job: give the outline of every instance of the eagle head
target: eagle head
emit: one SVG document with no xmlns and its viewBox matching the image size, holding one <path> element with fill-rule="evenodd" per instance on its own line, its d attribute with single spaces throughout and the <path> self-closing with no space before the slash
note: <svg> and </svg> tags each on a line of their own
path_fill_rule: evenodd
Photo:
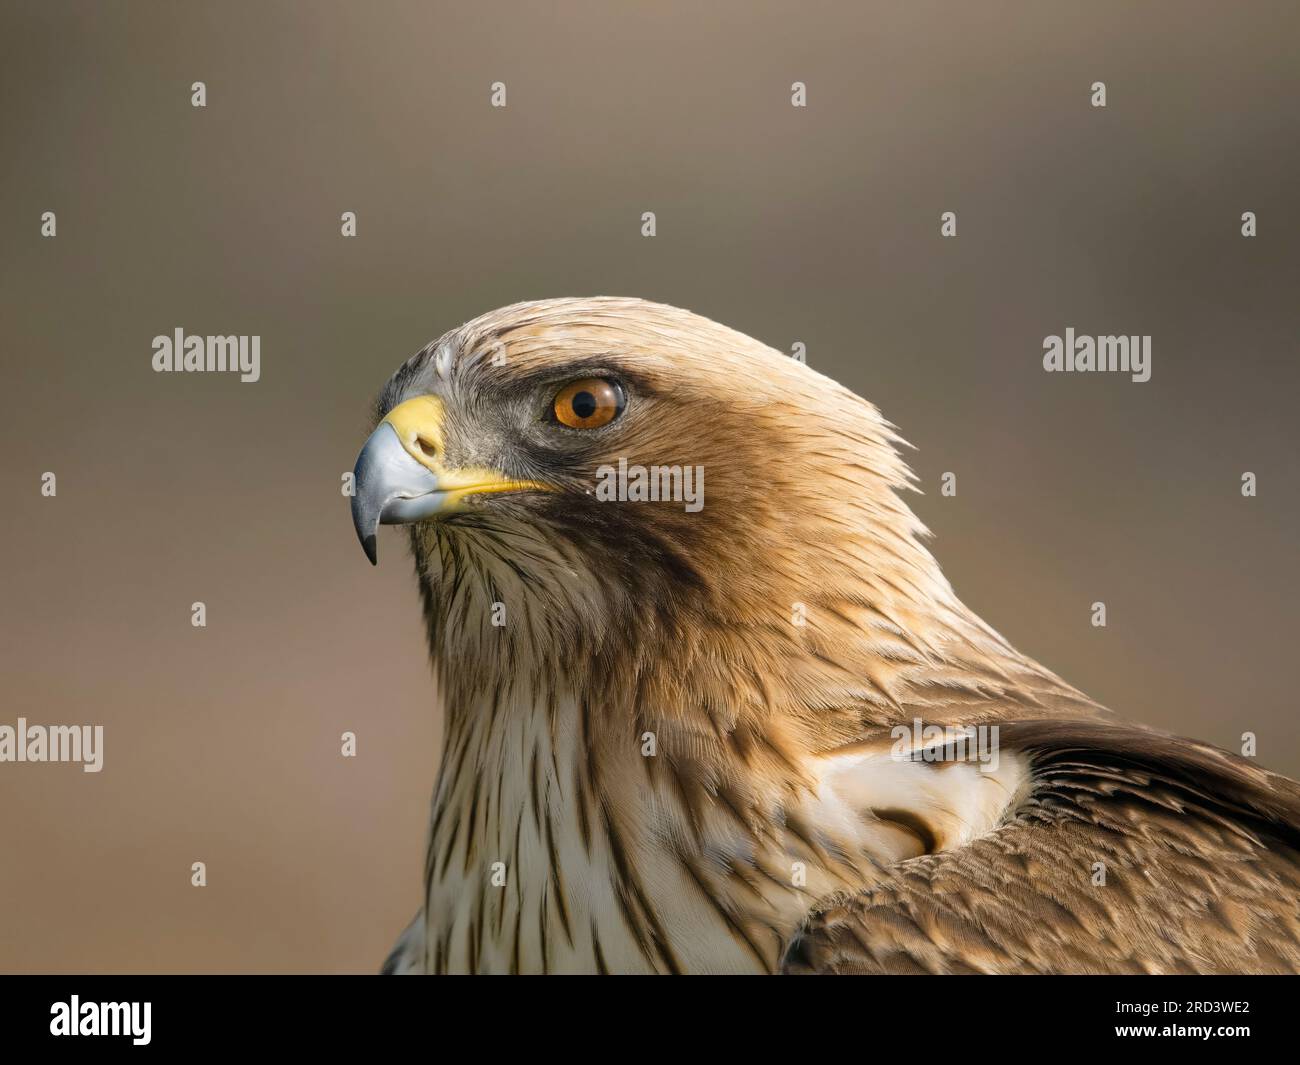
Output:
<svg viewBox="0 0 1300 1065">
<path fill-rule="evenodd" d="M 591 298 L 521 303 L 483 315 L 424 347 L 392 376 L 377 402 L 378 425 L 357 458 L 353 514 L 358 536 L 373 563 L 378 524 L 408 524 L 435 662 L 452 656 L 465 667 L 611 665 L 613 657 L 696 652 L 706 636 L 727 662 L 767 667 L 801 641 L 799 615 L 829 594 L 839 597 L 861 582 L 865 560 L 890 576 L 893 600 L 938 573 L 917 540 L 924 530 L 895 492 L 911 479 L 895 449 L 897 439 L 872 405 L 807 366 L 731 329 L 684 310 L 635 299 Z"/>
</svg>

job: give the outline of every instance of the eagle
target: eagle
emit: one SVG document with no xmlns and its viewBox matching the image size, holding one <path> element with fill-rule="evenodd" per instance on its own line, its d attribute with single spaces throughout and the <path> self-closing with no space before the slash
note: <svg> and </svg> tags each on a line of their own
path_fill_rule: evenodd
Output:
<svg viewBox="0 0 1300 1065">
<path fill-rule="evenodd" d="M 372 432 L 356 460 L 352 513 L 358 538 L 374 564 L 379 524 L 406 524 L 445 731 L 427 838 L 422 905 L 383 968 L 386 973 L 1271 973 L 1300 971 L 1300 785 L 1222 750 L 1125 721 L 1017 650 L 958 599 L 926 545 L 930 534 L 904 501 L 917 482 L 900 456 L 901 439 L 872 404 L 800 362 L 700 315 L 639 299 L 603 297 L 522 302 L 478 317 L 422 348 L 381 389 Z M 645 470 L 660 492 L 598 491 L 611 470 Z M 676 499 L 685 470 L 699 471 L 700 506 Z"/>
</svg>

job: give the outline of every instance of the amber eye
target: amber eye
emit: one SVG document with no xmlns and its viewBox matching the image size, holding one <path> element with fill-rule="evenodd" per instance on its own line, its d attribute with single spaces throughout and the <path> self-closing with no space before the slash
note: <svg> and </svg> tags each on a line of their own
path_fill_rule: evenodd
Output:
<svg viewBox="0 0 1300 1065">
<path fill-rule="evenodd" d="M 563 425 L 577 429 L 595 429 L 610 423 L 622 412 L 625 402 L 624 394 L 618 383 L 602 378 L 584 378 L 566 385 L 556 396 L 554 402 L 554 412 L 557 419 Z"/>
</svg>

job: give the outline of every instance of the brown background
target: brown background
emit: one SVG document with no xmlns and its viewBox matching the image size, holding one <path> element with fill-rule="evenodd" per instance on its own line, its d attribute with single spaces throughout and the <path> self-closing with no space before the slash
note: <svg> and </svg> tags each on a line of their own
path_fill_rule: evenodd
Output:
<svg viewBox="0 0 1300 1065">
<path fill-rule="evenodd" d="M 1253 729 L 1264 764 L 1300 775 L 1300 731 L 1295 727 L 1297 295 L 1300 227 L 1299 20 L 1295 3 L 886 4 L 85 4 L 4 2 L 0 33 L 0 290 L 3 294 L 3 696 L 0 721 L 105 725 L 105 771 L 91 776 L 70 765 L 0 765 L 0 971 L 373 971 L 418 903 L 423 836 L 438 742 L 409 561 L 390 532 L 374 572 L 358 550 L 338 481 L 362 441 L 370 399 L 401 359 L 447 328 L 505 302 L 556 295 L 631 294 L 687 306 L 784 349 L 804 340 L 810 363 L 877 402 L 910 440 L 927 495 L 915 501 L 958 592 L 1015 643 L 1121 713 L 1234 748 Z M 1154 335 L 1153 380 L 1043 374 L 1041 339 L 1064 330 Z M 151 337 L 174 330 L 262 335 L 262 381 L 151 372 Z M 939 239 L 939 213 L 958 212 L 958 238 Z M 359 758 L 339 757 L 342 730 L 359 732 Z M 1259 474 L 1259 498 L 1239 496 L 1241 471 Z M 508 109 L 489 108 L 492 81 L 508 83 Z M 341 211 L 358 212 L 360 236 L 339 236 Z M 1241 211 L 1258 212 L 1260 236 L 1239 236 Z M 43 210 L 58 212 L 57 239 L 38 236 Z M 1092 81 L 1108 83 L 1109 107 L 1088 106 Z M 958 473 L 958 498 L 938 496 L 942 471 Z M 189 887 L 192 861 L 208 863 L 209 887 Z M 192 81 L 208 83 L 207 110 L 190 108 Z M 1089 626 L 1090 603 L 1108 603 L 1108 628 Z M 638 235 L 643 210 L 658 212 L 659 236 Z M 789 106 L 793 80 L 808 83 L 809 107 Z M 192 601 L 208 603 L 208 628 L 190 627 Z M 43 471 L 58 473 L 58 498 L 39 496 Z"/>
</svg>

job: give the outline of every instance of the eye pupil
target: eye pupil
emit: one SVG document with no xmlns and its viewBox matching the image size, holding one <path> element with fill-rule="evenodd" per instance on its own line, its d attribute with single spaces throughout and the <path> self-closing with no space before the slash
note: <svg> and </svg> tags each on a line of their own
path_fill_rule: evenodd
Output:
<svg viewBox="0 0 1300 1065">
<path fill-rule="evenodd" d="M 598 407 L 597 399 L 590 391 L 582 391 L 574 395 L 571 401 L 571 405 L 574 412 L 581 419 L 591 418 L 595 413 Z"/>
</svg>

